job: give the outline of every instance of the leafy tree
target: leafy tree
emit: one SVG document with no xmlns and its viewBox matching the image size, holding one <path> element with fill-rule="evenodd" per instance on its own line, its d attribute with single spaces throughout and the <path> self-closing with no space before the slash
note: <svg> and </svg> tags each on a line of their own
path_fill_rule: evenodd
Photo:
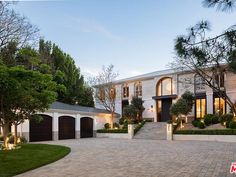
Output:
<svg viewBox="0 0 236 177">
<path fill-rule="evenodd" d="M 116 78 L 117 78 L 118 74 L 117 72 L 114 72 L 114 66 L 112 65 L 106 66 L 108 67 L 103 66 L 102 71 L 96 76 L 92 78 L 90 78 L 90 83 L 95 89 L 96 90 L 94 96 L 95 96 L 95 100 L 101 105 L 108 111 L 111 113 L 111 128 L 113 128 L 113 122 L 115 111 L 115 105 L 116 91 L 115 87 L 113 83 Z"/>
<path fill-rule="evenodd" d="M 189 113 L 192 109 L 194 102 L 194 97 L 193 93 L 189 91 L 185 91 L 182 95 L 181 98 L 186 101 L 189 111 Z"/>
<path fill-rule="evenodd" d="M 9 42 L 9 43 L 4 46 L 5 47 L 0 48 L 0 57 L 2 61 L 5 65 L 10 67 L 11 66 L 15 66 L 16 63 L 15 58 L 16 53 L 18 49 L 17 47 L 17 43 L 15 42 Z"/>
<path fill-rule="evenodd" d="M 124 117 L 128 120 L 129 123 L 135 123 L 137 118 L 137 114 L 139 110 L 133 105 L 131 104 L 132 105 L 128 105 L 124 107 L 123 112 Z"/>
<path fill-rule="evenodd" d="M 36 50 L 29 46 L 25 46 L 27 47 L 22 48 L 17 51 L 15 55 L 17 56 L 13 59 L 15 60 L 17 65 L 20 65 L 25 67 L 25 69 L 33 70 L 37 70 L 39 67 L 40 62 L 38 52 Z"/>
<path fill-rule="evenodd" d="M 219 10 L 224 11 L 229 11 L 233 10 L 233 9 L 235 6 L 236 1 L 234 0 L 204 0 L 203 3 L 204 6 L 210 8 L 215 7 Z"/>
<path fill-rule="evenodd" d="M 175 68 L 180 69 L 189 70 L 195 73 L 201 77 L 204 81 L 206 85 L 212 89 L 219 97 L 224 99 L 234 113 L 236 113 L 236 109 L 234 105 L 234 101 L 230 98 L 226 92 L 225 87 L 216 79 L 224 75 L 226 71 L 236 72 L 236 30 L 235 25 L 229 28 L 221 34 L 214 37 L 210 37 L 206 34 L 210 29 L 209 22 L 205 21 L 201 21 L 194 26 L 190 28 L 187 35 L 179 36 L 176 40 L 175 45 L 175 49 L 177 56 L 174 63 L 172 63 Z M 224 11 L 228 9 L 232 8 L 235 2 L 234 0 L 205 0 L 204 5 L 208 7 L 213 7 L 217 6 L 218 9 Z"/>
<path fill-rule="evenodd" d="M 182 98 L 178 99 L 176 103 L 172 104 L 172 106 L 170 108 L 170 112 L 171 114 L 176 116 L 179 120 L 183 114 L 186 118 L 187 121 L 187 116 L 192 110 L 193 105 L 194 97 L 192 93 L 188 91 L 187 91 L 180 97 Z M 182 126 L 182 119 L 181 121 L 181 128 Z"/>
<path fill-rule="evenodd" d="M 0 68 L 0 91 L 1 89 L 0 96 L 0 124 L 3 128 L 4 144 L 7 148 L 6 136 L 7 137 L 9 130 L 9 126 L 13 124 L 16 126 L 21 123 L 26 119 L 31 119 L 33 114 L 39 111 L 42 112 L 49 108 L 50 104 L 55 101 L 57 95 L 56 90 L 58 89 L 58 85 L 53 81 L 51 75 L 43 74 L 36 71 L 26 70 L 21 67 L 15 67 L 9 68 L 2 66 Z M 15 139 L 17 136 L 17 130 L 15 136 Z"/>
<path fill-rule="evenodd" d="M 145 109 L 143 105 L 143 100 L 141 98 L 137 97 L 133 97 L 131 102 L 131 106 L 132 104 L 137 110 L 136 117 L 138 121 L 141 121 L 142 119 L 142 114 Z"/>
</svg>

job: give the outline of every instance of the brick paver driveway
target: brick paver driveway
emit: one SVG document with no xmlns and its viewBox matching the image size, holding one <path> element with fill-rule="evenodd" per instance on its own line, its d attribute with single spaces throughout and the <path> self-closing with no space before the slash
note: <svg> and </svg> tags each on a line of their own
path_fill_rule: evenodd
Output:
<svg viewBox="0 0 236 177">
<path fill-rule="evenodd" d="M 220 176 L 218 177 L 230 176 L 230 168 L 231 162 L 236 161 L 236 143 L 209 142 L 193 141 L 184 141 L 146 140 L 138 139 L 132 140 L 110 139 L 93 139 L 68 140 L 49 142 L 51 144 L 59 144 L 71 147 L 72 151 L 68 156 L 56 162 L 34 170 L 21 175 L 19 176 L 36 177 L 53 177 L 58 176 L 67 177 L 110 177 L 115 176 L 124 177 L 126 176 L 145 177 L 154 176 L 152 177 L 173 176 L 185 177 L 189 176 L 193 177 L 197 176 L 201 177 Z"/>
</svg>

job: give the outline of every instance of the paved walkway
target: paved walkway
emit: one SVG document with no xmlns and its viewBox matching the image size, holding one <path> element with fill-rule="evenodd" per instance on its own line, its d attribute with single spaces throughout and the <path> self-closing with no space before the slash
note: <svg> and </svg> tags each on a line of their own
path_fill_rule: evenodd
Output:
<svg viewBox="0 0 236 177">
<path fill-rule="evenodd" d="M 176 141 L 154 140 L 146 140 L 138 139 L 130 140 L 108 139 L 93 139 L 68 140 L 49 142 L 51 144 L 59 144 L 68 146 L 72 148 L 72 152 L 64 158 L 56 162 L 23 174 L 18 176 L 25 177 L 114 177 L 112 176 L 119 177 L 172 177 L 208 177 L 215 176 L 219 177 L 234 176 L 229 173 L 231 162 L 236 161 L 236 143 L 207 142 L 195 141 Z"/>
</svg>

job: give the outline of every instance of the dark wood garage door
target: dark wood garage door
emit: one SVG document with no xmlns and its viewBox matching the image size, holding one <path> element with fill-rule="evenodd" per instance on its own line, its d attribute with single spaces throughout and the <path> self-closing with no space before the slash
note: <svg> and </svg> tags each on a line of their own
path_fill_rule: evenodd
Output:
<svg viewBox="0 0 236 177">
<path fill-rule="evenodd" d="M 75 118 L 68 116 L 63 116 L 59 117 L 59 138 L 60 140 L 65 139 L 75 139 Z"/>
<path fill-rule="evenodd" d="M 93 137 L 93 119 L 88 117 L 84 117 L 80 119 L 80 135 L 81 133 L 80 137 L 82 138 L 86 138 Z"/>
<path fill-rule="evenodd" d="M 43 119 L 42 121 L 38 122 L 35 120 L 34 119 L 30 120 L 30 141 L 32 142 L 39 141 L 43 141 L 52 140 L 52 117 L 45 115 L 41 115 Z"/>
</svg>

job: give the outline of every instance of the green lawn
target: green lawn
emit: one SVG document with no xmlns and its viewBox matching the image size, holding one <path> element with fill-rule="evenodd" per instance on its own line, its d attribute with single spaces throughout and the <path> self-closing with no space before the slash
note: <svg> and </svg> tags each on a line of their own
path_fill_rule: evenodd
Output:
<svg viewBox="0 0 236 177">
<path fill-rule="evenodd" d="M 8 151 L 0 151 L 0 177 L 7 177 L 22 173 L 26 171 L 34 169 L 39 167 L 53 162 L 65 156 L 69 153 L 70 153 L 70 148 L 62 146 L 53 145 L 39 144 L 24 144 L 20 149 Z"/>
</svg>

